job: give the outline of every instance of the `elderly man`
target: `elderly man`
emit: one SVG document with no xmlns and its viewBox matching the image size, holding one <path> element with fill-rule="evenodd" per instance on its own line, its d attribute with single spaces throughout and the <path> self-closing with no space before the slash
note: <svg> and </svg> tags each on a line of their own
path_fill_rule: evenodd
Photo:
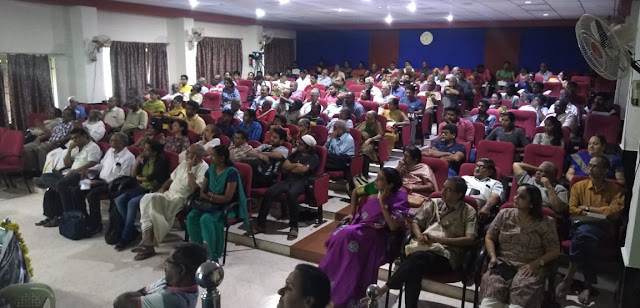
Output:
<svg viewBox="0 0 640 308">
<path fill-rule="evenodd" d="M 108 109 L 103 112 L 103 119 L 104 123 L 109 124 L 113 131 L 119 131 L 123 125 L 125 120 L 125 114 L 123 109 L 117 106 L 117 101 L 115 97 L 108 98 L 107 105 Z"/>
<path fill-rule="evenodd" d="M 328 76 L 328 71 L 325 67 L 317 78 L 317 82 L 320 84 L 324 85 L 327 89 L 332 83 L 331 77 Z"/>
<path fill-rule="evenodd" d="M 198 285 L 196 281 L 196 272 L 200 265 L 208 260 L 206 248 L 194 243 L 180 243 L 170 254 L 164 262 L 164 269 L 165 277 L 135 292 L 126 292 L 118 296 L 113 304 L 113 308 L 129 308 L 133 307 L 152 308 L 195 308 L 198 303 Z"/>
<path fill-rule="evenodd" d="M 290 90 L 289 88 L 290 94 L 289 99 L 293 100 L 296 99 L 302 100 L 303 96 L 303 91 L 298 89 L 298 82 L 292 81 L 290 84 Z"/>
<path fill-rule="evenodd" d="M 371 99 L 373 101 L 378 101 L 382 99 L 383 97 L 382 93 L 380 89 L 374 86 L 374 81 L 373 77 L 366 77 L 365 80 L 365 89 L 370 91 Z"/>
<path fill-rule="evenodd" d="M 442 101 L 444 108 L 451 106 L 460 106 L 459 102 L 462 97 L 463 91 L 461 86 L 457 83 L 457 79 L 454 77 L 448 78 L 449 84 L 442 89 L 443 96 Z"/>
<path fill-rule="evenodd" d="M 211 90 L 206 87 L 206 79 L 204 77 L 200 77 L 198 80 L 198 84 L 200 85 L 200 93 L 203 95 L 209 92 Z"/>
<path fill-rule="evenodd" d="M 196 102 L 191 100 L 186 103 L 185 113 L 186 115 L 185 120 L 188 125 L 188 129 L 193 131 L 198 134 L 202 134 L 206 126 L 205 121 L 196 113 L 199 109 L 199 104 Z"/>
<path fill-rule="evenodd" d="M 90 134 L 91 138 L 96 142 L 102 140 L 106 132 L 106 128 L 104 122 L 100 119 L 101 113 L 99 110 L 94 109 L 90 111 L 87 121 L 83 122 L 82 125 Z"/>
<path fill-rule="evenodd" d="M 161 98 L 162 101 L 167 100 L 172 101 L 176 96 L 181 95 L 182 95 L 179 91 L 179 86 L 177 83 L 173 83 L 172 85 L 171 83 L 170 93 L 169 93 Z"/>
<path fill-rule="evenodd" d="M 317 89 L 312 89 L 310 93 L 307 102 L 305 102 L 300 110 L 300 117 L 305 117 L 311 110 L 314 105 L 319 105 L 319 90 Z M 320 105 L 320 108 L 321 112 L 325 109 Z"/>
<path fill-rule="evenodd" d="M 379 103 L 379 105 L 383 105 L 387 103 L 391 99 L 396 97 L 390 93 L 391 91 L 391 86 L 388 84 L 383 84 L 381 88 L 381 93 L 380 97 L 376 100 L 374 99 L 375 102 Z"/>
<path fill-rule="evenodd" d="M 358 102 L 355 100 L 355 96 L 353 92 L 350 91 L 344 94 L 344 105 L 352 110 L 354 115 L 356 116 L 356 120 L 360 119 L 361 115 L 365 113 L 364 107 Z"/>
<path fill-rule="evenodd" d="M 198 144 L 192 144 L 187 151 L 187 159 L 181 163 L 171 174 L 170 179 L 166 181 L 160 189 L 154 193 L 147 194 L 140 199 L 141 224 L 141 228 L 143 232 L 142 239 L 138 247 L 132 250 L 138 253 L 134 258 L 135 261 L 143 260 L 155 255 L 155 251 L 154 246 L 160 244 L 168 233 L 173 225 L 175 216 L 182 208 L 188 196 L 195 191 L 200 188 L 208 167 L 207 163 L 202 160 L 205 154 L 204 148 Z"/>
<path fill-rule="evenodd" d="M 67 143 L 67 142 L 71 137 L 69 134 L 73 128 L 74 121 L 76 118 L 76 113 L 71 109 L 67 108 L 62 113 L 62 122 L 61 122 L 54 126 L 52 132 L 49 134 L 44 134 L 38 137 L 32 142 L 25 145 L 24 148 L 25 155 L 24 164 L 25 169 L 30 170 L 43 170 L 45 164 L 47 153 L 56 148 Z"/>
<path fill-rule="evenodd" d="M 85 108 L 81 106 L 79 106 L 79 102 L 76 98 L 75 96 L 72 96 L 68 98 L 69 105 L 70 106 L 66 107 L 72 110 L 76 113 L 76 118 L 79 119 L 85 119 L 87 118 L 87 114 Z"/>
<path fill-rule="evenodd" d="M 396 77 L 392 77 L 390 85 L 391 85 L 390 89 L 390 93 L 400 99 L 404 98 L 406 94 L 405 93 L 405 88 L 401 87 L 399 79 Z"/>
<path fill-rule="evenodd" d="M 465 181 L 468 188 L 466 194 L 476 199 L 477 203 L 480 208 L 478 212 L 479 219 L 483 222 L 488 223 L 492 214 L 495 215 L 498 211 L 497 206 L 502 202 L 503 186 L 501 182 L 490 177 L 496 175 L 495 162 L 488 158 L 479 158 L 475 165 L 474 171 L 472 176 L 467 175 L 462 177 Z"/>
<path fill-rule="evenodd" d="M 553 162 L 545 161 L 537 167 L 524 163 L 519 163 L 517 162 L 513 164 L 513 172 L 518 185 L 529 184 L 536 186 L 541 191 L 543 206 L 549 207 L 557 213 L 563 213 L 567 211 L 568 193 L 567 189 L 558 183 L 557 178 L 558 168 Z M 530 172 L 534 173 L 533 177 L 529 175 Z"/>
<path fill-rule="evenodd" d="M 100 199 L 104 194 L 108 193 L 109 184 L 118 178 L 131 175 L 131 170 L 135 163 L 135 157 L 126 147 L 128 144 L 128 137 L 123 132 L 117 132 L 111 136 L 110 143 L 111 148 L 106 152 L 99 164 L 91 168 L 92 173 L 86 174 L 90 180 L 90 186 L 81 185 L 72 189 L 74 208 L 79 209 L 84 212 L 86 208 L 85 197 L 89 205 L 89 212 L 87 222 L 88 238 L 102 231 L 102 219 L 100 205 Z M 98 178 L 94 175 L 99 171 Z"/>
<path fill-rule="evenodd" d="M 355 154 L 355 142 L 353 138 L 349 133 L 349 129 L 345 121 L 339 120 L 333 124 L 333 131 L 324 145 L 327 149 L 327 154 L 325 170 L 330 171 L 340 171 L 346 169 L 348 159 Z"/>
<path fill-rule="evenodd" d="M 606 156 L 599 155 L 591 158 L 588 170 L 589 178 L 573 185 L 569 205 L 573 230 L 569 255 L 570 262 L 567 274 L 556 289 L 557 296 L 561 298 L 565 297 L 573 281 L 573 277 L 579 267 L 582 271 L 585 279 L 583 288 L 578 297 L 579 302 L 585 305 L 590 305 L 593 284 L 597 284 L 597 260 L 601 246 L 605 240 L 609 239 L 612 228 L 617 223 L 624 208 L 624 194 L 621 186 L 614 182 L 606 181 L 605 176 L 610 168 L 610 162 Z"/>
<path fill-rule="evenodd" d="M 147 126 L 148 122 L 148 115 L 145 111 L 140 109 L 141 104 L 142 100 L 139 98 L 135 98 L 130 101 L 129 104 L 130 111 L 129 112 L 122 127 L 122 132 L 123 132 L 129 135 L 133 133 L 133 131 L 138 130 L 145 130 Z"/>
<path fill-rule="evenodd" d="M 250 108 L 257 111 L 261 109 L 264 102 L 270 99 L 273 103 L 273 99 L 269 96 L 269 89 L 268 87 L 264 85 L 260 87 L 259 97 L 258 95 L 253 101 Z"/>
</svg>

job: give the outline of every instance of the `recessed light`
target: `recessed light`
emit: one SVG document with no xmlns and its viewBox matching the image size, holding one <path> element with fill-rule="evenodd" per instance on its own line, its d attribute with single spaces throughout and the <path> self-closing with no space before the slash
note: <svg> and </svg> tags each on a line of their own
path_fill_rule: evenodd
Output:
<svg viewBox="0 0 640 308">
<path fill-rule="evenodd" d="M 543 16 L 545 16 L 545 17 L 550 15 L 548 13 L 544 13 Z"/>
<path fill-rule="evenodd" d="M 392 16 L 390 15 L 392 14 L 388 14 L 385 19 L 385 21 L 387 24 L 391 24 L 393 20 Z"/>
<path fill-rule="evenodd" d="M 190 5 L 192 9 L 196 7 L 199 4 L 197 0 L 189 0 Z"/>
<path fill-rule="evenodd" d="M 344 11 L 344 9 L 340 8 L 336 8 L 338 9 L 333 9 L 336 11 L 340 13 Z"/>
<path fill-rule="evenodd" d="M 527 4 L 531 4 L 533 2 L 529 1 L 526 1 L 523 3 Z"/>
<path fill-rule="evenodd" d="M 453 19 L 453 16 L 454 15 L 450 14 L 444 18 L 447 19 L 450 23 Z"/>
<path fill-rule="evenodd" d="M 407 9 L 411 12 L 415 12 L 417 8 L 416 7 L 416 3 L 412 1 L 413 2 L 411 2 L 407 5 Z"/>
<path fill-rule="evenodd" d="M 285 4 L 289 3 L 290 0 L 279 0 L 280 4 Z"/>
<path fill-rule="evenodd" d="M 261 18 L 265 16 L 265 11 L 259 8 L 257 8 L 256 11 L 256 16 L 259 18 Z"/>
</svg>

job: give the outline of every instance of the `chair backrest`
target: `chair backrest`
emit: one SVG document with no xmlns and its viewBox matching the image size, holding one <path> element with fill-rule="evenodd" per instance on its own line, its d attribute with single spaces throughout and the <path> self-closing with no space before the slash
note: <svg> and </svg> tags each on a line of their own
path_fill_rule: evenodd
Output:
<svg viewBox="0 0 640 308">
<path fill-rule="evenodd" d="M 323 146 L 326 142 L 328 138 L 328 130 L 326 126 L 313 125 L 315 126 L 311 126 L 310 131 L 311 134 L 316 136 L 317 140 L 317 144 Z"/>
<path fill-rule="evenodd" d="M 103 121 L 105 128 L 105 133 L 101 141 L 105 142 L 109 142 L 109 141 L 108 137 L 111 130 L 111 126 L 108 123 L 104 122 Z"/>
<path fill-rule="evenodd" d="M 319 176 L 323 174 L 324 174 L 325 165 L 326 165 L 327 154 L 327 150 L 324 146 L 316 145 L 315 148 L 316 153 L 319 157 L 320 161 L 320 163 L 317 170 L 315 175 Z"/>
<path fill-rule="evenodd" d="M 542 82 L 544 81 L 544 77 L 540 75 L 535 75 L 534 77 L 534 81 L 537 82 Z"/>
<path fill-rule="evenodd" d="M 252 88 L 254 83 L 252 80 L 240 79 L 238 81 L 237 79 L 237 84 L 240 85 L 245 86 L 249 88 Z"/>
<path fill-rule="evenodd" d="M 189 130 L 188 129 L 187 136 L 191 144 L 196 143 L 200 138 L 200 137 L 195 131 Z"/>
<path fill-rule="evenodd" d="M 109 149 L 110 147 L 109 143 L 103 142 L 98 142 L 97 144 L 101 150 L 102 152 L 102 156 L 104 156 Z"/>
<path fill-rule="evenodd" d="M 355 148 L 354 146 L 354 153 L 359 153 L 360 147 L 361 146 L 362 132 L 359 130 L 355 128 L 350 128 L 349 130 L 349 134 L 351 135 L 354 140 Z"/>
<path fill-rule="evenodd" d="M 237 85 L 235 88 L 239 91 L 241 102 L 245 102 L 248 100 L 249 90 L 250 88 L 246 86 L 241 85 Z"/>
<path fill-rule="evenodd" d="M 496 118 L 496 123 L 499 123 L 501 114 L 499 109 L 489 109 L 488 108 L 487 113 L 495 116 Z"/>
<path fill-rule="evenodd" d="M 487 140 L 483 140 L 478 143 L 476 148 L 477 150 L 476 161 L 480 158 L 489 158 L 493 160 L 498 168 L 507 174 L 509 174 L 513 164 L 515 148 L 514 144 L 507 142 L 493 141 Z"/>
<path fill-rule="evenodd" d="M 320 98 L 319 97 L 318 102 L 323 108 L 323 110 L 327 108 L 327 103 L 326 99 L 322 98 Z M 324 97 L 323 95 L 322 97 Z"/>
<path fill-rule="evenodd" d="M 144 134 L 148 132 L 148 131 L 137 130 L 133 132 L 133 143 L 136 143 Z"/>
<path fill-rule="evenodd" d="M 449 165 L 445 160 L 437 158 L 432 158 L 423 156 L 421 159 L 421 162 L 427 165 L 431 168 L 434 173 L 436 180 L 437 187 L 441 190 L 445 180 L 447 179 L 448 175 Z"/>
<path fill-rule="evenodd" d="M 0 148 L 0 156 L 11 156 L 15 155 L 17 157 L 8 157 L 2 160 L 3 165 L 19 166 L 20 168 L 23 164 L 23 159 L 20 155 L 23 153 L 24 137 L 24 132 L 16 130 L 7 130 L 2 136 L 2 145 Z"/>
<path fill-rule="evenodd" d="M 180 154 L 169 151 L 164 151 L 163 154 L 169 163 L 169 170 L 170 174 L 172 172 L 178 167 L 179 163 L 179 155 Z"/>
<path fill-rule="evenodd" d="M 527 136 L 532 139 L 535 135 L 535 130 L 537 119 L 537 115 L 535 111 L 517 110 L 509 110 L 514 114 L 515 118 L 515 126 L 518 126 L 524 129 Z"/>
<path fill-rule="evenodd" d="M 128 146 L 127 149 L 136 157 L 137 157 L 143 153 L 143 148 L 134 146 Z"/>
<path fill-rule="evenodd" d="M 234 167 L 238 170 L 243 187 L 244 193 L 245 193 L 245 197 L 250 198 L 250 193 L 252 185 L 253 171 L 252 167 L 246 163 L 234 162 Z M 248 206 L 249 215 L 251 213 L 251 206 Z"/>
<path fill-rule="evenodd" d="M 408 115 L 409 111 L 409 106 L 406 104 L 398 104 L 398 108 L 406 115 Z M 385 108 L 387 108 L 386 106 L 385 104 Z"/>
<path fill-rule="evenodd" d="M 204 108 L 212 110 L 218 110 L 220 109 L 221 101 L 221 95 L 222 94 L 217 91 L 212 91 L 205 93 L 203 97 L 202 108 Z"/>
<path fill-rule="evenodd" d="M 378 111 L 379 106 L 378 103 L 371 101 L 366 101 L 362 100 L 364 101 L 359 101 L 359 102 L 363 107 L 365 111 L 365 112 L 374 111 L 377 113 Z"/>
<path fill-rule="evenodd" d="M 512 104 L 511 100 L 503 99 L 501 100 L 501 104 L 507 108 L 507 109 L 511 109 L 512 105 Z"/>
<path fill-rule="evenodd" d="M 211 114 L 200 114 L 200 117 L 204 120 L 207 125 L 211 124 L 215 124 L 216 120 Z"/>
<path fill-rule="evenodd" d="M 464 202 L 470 205 L 475 209 L 477 210 L 477 202 L 473 197 L 464 195 Z M 434 198 L 441 198 L 442 196 L 440 191 L 435 192 L 431 193 L 429 197 L 433 199 Z"/>
<path fill-rule="evenodd" d="M 256 148 L 260 146 L 261 144 L 261 142 L 254 140 L 248 140 L 247 143 L 248 144 L 254 148 Z"/>
<path fill-rule="evenodd" d="M 352 80 L 348 80 L 346 81 L 345 82 L 345 86 L 348 90 L 349 88 L 349 87 L 353 85 L 357 85 L 358 83 L 358 81 Z"/>
<path fill-rule="evenodd" d="M 577 82 L 590 83 L 590 77 L 588 76 L 572 76 L 571 79 L 571 81 Z"/>
<path fill-rule="evenodd" d="M 30 127 L 34 127 L 36 126 L 35 122 L 36 120 L 40 120 L 42 122 L 46 120 L 47 118 L 46 114 L 42 113 L 29 113 L 28 116 L 28 126 Z"/>
<path fill-rule="evenodd" d="M 525 147 L 524 153 L 523 162 L 534 166 L 538 166 L 545 161 L 549 161 L 555 164 L 558 169 L 557 179 L 560 180 L 562 173 L 564 165 L 565 157 L 565 152 L 563 148 L 556 146 L 545 145 L 535 144 L 530 144 Z"/>
<path fill-rule="evenodd" d="M 471 143 L 469 142 L 458 142 L 461 144 L 465 147 L 465 162 L 469 162 L 469 158 L 471 150 Z"/>
<path fill-rule="evenodd" d="M 48 307 L 55 308 L 55 295 L 52 289 L 47 285 L 39 283 L 15 283 L 0 289 L 0 298 L 7 300 L 7 304 L 12 307 L 43 307 L 48 300 L 49 304 Z"/>
<path fill-rule="evenodd" d="M 322 118 L 324 122 L 324 126 L 326 126 L 328 123 L 329 122 L 328 115 L 324 113 L 320 113 L 319 116 L 319 118 Z"/>
<path fill-rule="evenodd" d="M 542 209 L 543 213 L 549 217 L 553 218 L 555 222 L 556 217 L 556 213 L 550 208 L 543 206 Z M 506 209 L 509 208 L 514 208 L 514 205 L 511 201 L 500 206 L 500 210 Z"/>
<path fill-rule="evenodd" d="M 267 133 L 270 129 L 270 124 L 265 121 L 260 120 L 258 121 L 261 126 L 261 134 L 259 140 L 265 140 L 265 137 Z"/>
<path fill-rule="evenodd" d="M 357 97 L 365 87 L 365 85 L 353 84 L 352 85 L 348 85 L 347 88 L 349 91 L 354 92 L 354 93 Z"/>
<path fill-rule="evenodd" d="M 479 141 L 486 139 L 485 138 L 485 133 L 486 129 L 484 124 L 480 122 L 472 122 L 472 123 L 474 127 L 474 142 L 473 146 L 476 147 Z M 467 160 L 468 162 L 468 157 L 469 153 L 467 153 Z"/>
<path fill-rule="evenodd" d="M 224 135 L 217 136 L 220 140 L 221 145 L 228 147 L 230 144 L 230 138 L 228 136 Z"/>
<path fill-rule="evenodd" d="M 471 117 L 477 114 L 478 114 L 478 108 L 472 108 L 471 113 L 470 111 L 470 115 Z"/>
<path fill-rule="evenodd" d="M 608 143 L 617 144 L 620 139 L 621 124 L 620 120 L 619 115 L 607 116 L 595 114 L 591 114 L 586 117 L 584 127 L 583 140 L 586 145 L 590 138 L 595 135 L 604 135 Z"/>
</svg>

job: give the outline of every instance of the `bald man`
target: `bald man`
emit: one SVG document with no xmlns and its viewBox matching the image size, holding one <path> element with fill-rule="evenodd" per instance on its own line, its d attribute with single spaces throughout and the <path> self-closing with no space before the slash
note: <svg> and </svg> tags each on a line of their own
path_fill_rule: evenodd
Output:
<svg viewBox="0 0 640 308">
<path fill-rule="evenodd" d="M 203 95 L 210 91 L 209 90 L 206 86 L 206 79 L 204 77 L 200 77 L 198 80 L 198 84 L 201 86 L 200 93 Z"/>
</svg>

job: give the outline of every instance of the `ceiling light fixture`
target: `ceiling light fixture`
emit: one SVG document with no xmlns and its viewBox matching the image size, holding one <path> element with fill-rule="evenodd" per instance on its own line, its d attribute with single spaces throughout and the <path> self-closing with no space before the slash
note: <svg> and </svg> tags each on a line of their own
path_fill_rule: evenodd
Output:
<svg viewBox="0 0 640 308">
<path fill-rule="evenodd" d="M 529 1 L 526 1 L 523 3 L 527 4 L 531 4 L 533 2 Z"/>
<path fill-rule="evenodd" d="M 390 15 L 392 14 L 388 14 L 385 19 L 385 21 L 387 24 L 391 24 L 393 20 L 392 16 Z"/>
<path fill-rule="evenodd" d="M 454 15 L 450 14 L 444 18 L 448 20 L 447 21 L 451 22 L 453 20 L 453 16 Z"/>
<path fill-rule="evenodd" d="M 343 10 L 342 8 L 339 8 L 335 10 L 340 13 L 344 11 Z"/>
<path fill-rule="evenodd" d="M 285 4 L 289 3 L 289 0 L 279 0 L 280 4 Z"/>
<path fill-rule="evenodd" d="M 190 5 L 193 10 L 198 4 L 199 4 L 197 0 L 189 0 Z"/>
<path fill-rule="evenodd" d="M 407 6 L 407 9 L 412 12 L 415 12 L 417 8 L 416 7 L 416 3 L 414 1 L 410 2 Z"/>
<path fill-rule="evenodd" d="M 256 11 L 256 16 L 259 18 L 261 18 L 265 16 L 265 11 L 259 8 L 257 8 Z"/>
<path fill-rule="evenodd" d="M 543 16 L 545 16 L 545 17 L 550 15 L 548 13 L 544 13 Z"/>
</svg>

